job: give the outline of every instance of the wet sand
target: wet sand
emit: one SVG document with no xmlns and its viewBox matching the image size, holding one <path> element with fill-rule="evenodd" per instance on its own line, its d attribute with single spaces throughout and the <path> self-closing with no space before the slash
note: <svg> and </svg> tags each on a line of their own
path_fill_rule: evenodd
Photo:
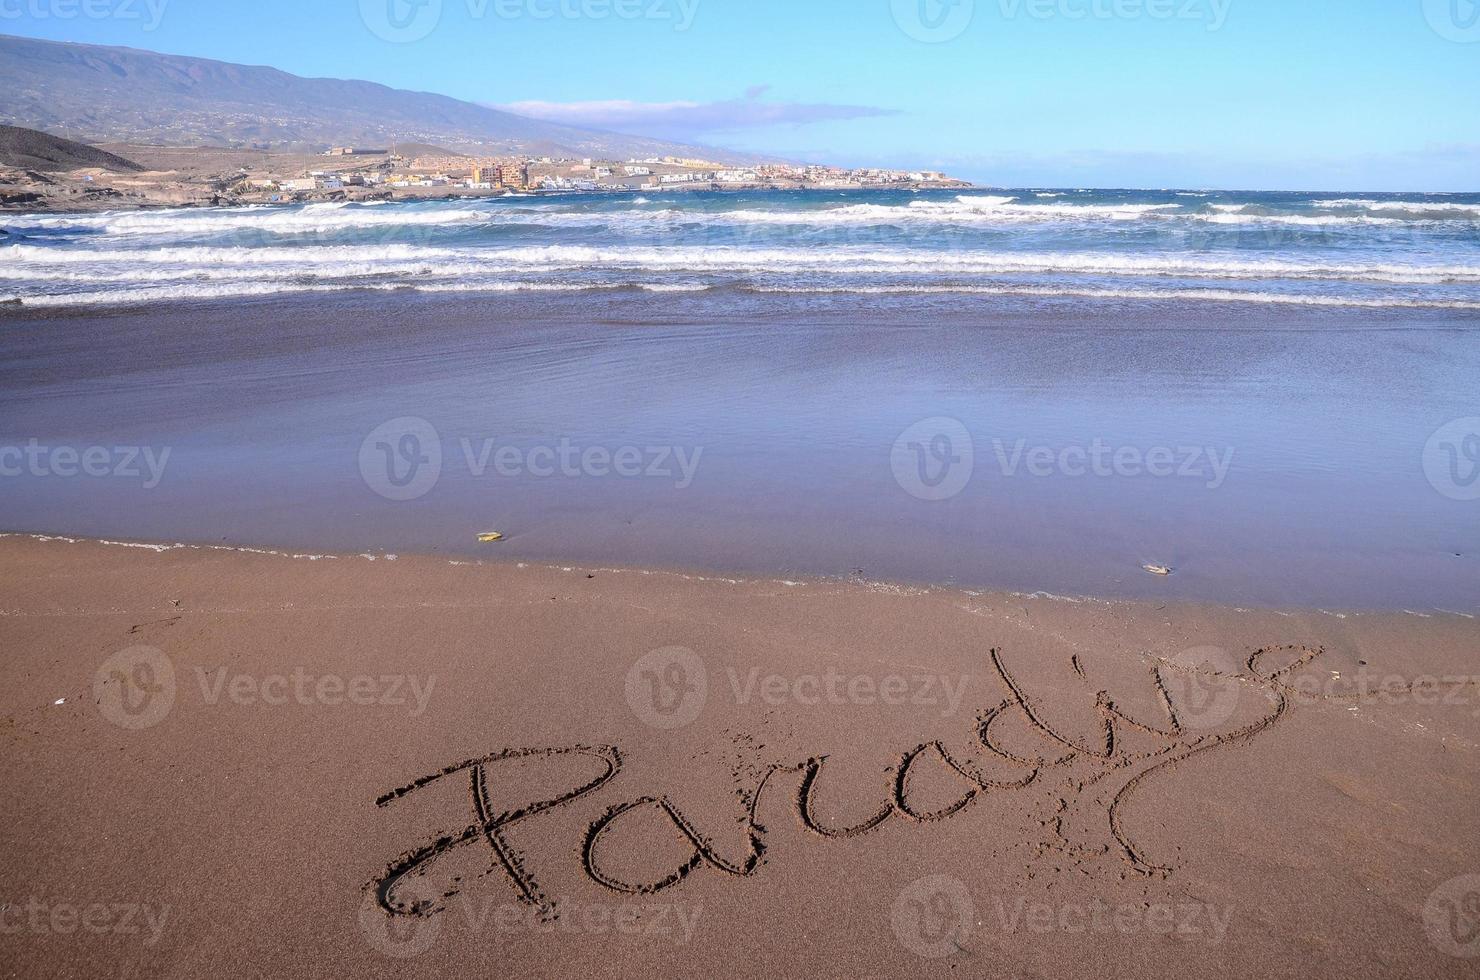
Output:
<svg viewBox="0 0 1480 980">
<path fill-rule="evenodd" d="M 12 536 L 0 539 L 0 643 L 9 664 L 0 694 L 0 825 L 5 974 L 14 976 L 687 975 L 1307 976 L 1472 976 L 1479 947 L 1468 925 L 1480 871 L 1478 624 L 1465 616 L 1255 611 L 1186 603 L 1077 601 L 875 583 L 696 576 L 625 569 L 458 563 L 445 557 L 289 556 L 186 547 L 146 548 Z"/>
<path fill-rule="evenodd" d="M 1244 305 L 896 297 L 768 298 L 731 291 L 664 295 L 619 291 L 581 296 L 440 297 L 393 294 L 140 308 L 101 313 L 10 311 L 0 315 L 0 450 L 107 451 L 108 476 L 58 478 L 53 458 L 4 478 L 0 529 L 342 551 L 484 555 L 477 532 L 503 531 L 500 557 L 762 574 L 862 577 L 992 589 L 1265 606 L 1480 612 L 1480 524 L 1474 521 L 1478 432 L 1448 430 L 1474 417 L 1480 348 L 1473 315 L 1449 312 L 1261 308 Z M 1172 566 L 1169 578 L 1146 575 L 1144 564 Z"/>
</svg>

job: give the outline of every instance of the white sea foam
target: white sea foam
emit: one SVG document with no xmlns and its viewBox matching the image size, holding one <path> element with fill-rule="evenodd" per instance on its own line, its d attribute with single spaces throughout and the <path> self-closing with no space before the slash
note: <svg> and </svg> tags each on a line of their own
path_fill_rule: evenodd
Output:
<svg viewBox="0 0 1480 980">
<path fill-rule="evenodd" d="M 1312 226 L 1346 226 L 1358 228 L 1363 226 L 1402 225 L 1424 220 L 1424 215 L 1415 213 L 1400 213 L 1400 209 L 1375 209 L 1361 213 L 1311 214 L 1271 213 L 1261 205 L 1247 204 L 1212 204 L 1207 206 L 1216 214 L 1197 214 L 1188 216 L 1194 220 L 1218 224 Z"/>
<path fill-rule="evenodd" d="M 95 265 L 100 263 L 214 265 L 269 265 L 310 266 L 325 262 L 423 261 L 453 257 L 461 253 L 450 249 L 401 244 L 375 245 L 322 245 L 261 247 L 238 246 L 197 246 L 181 245 L 152 248 L 64 248 L 23 244 L 0 246 L 0 258 L 10 261 L 43 265 Z"/>
<path fill-rule="evenodd" d="M 1480 219 L 1480 205 L 1449 202 L 1383 201 L 1368 199 L 1316 200 L 1312 206 L 1329 214 L 1273 213 L 1256 203 L 1217 203 L 1209 206 L 1216 214 L 1201 212 L 1199 204 L 1083 203 L 1062 200 L 1061 192 L 1039 192 L 1025 201 L 1014 195 L 964 194 L 948 200 L 919 199 L 900 204 L 857 203 L 812 208 L 745 208 L 705 212 L 680 206 L 648 209 L 649 198 L 633 198 L 629 207 L 593 208 L 588 201 L 438 202 L 386 207 L 385 202 L 182 209 L 67 215 L 15 215 L 6 219 L 7 227 L 19 232 L 80 232 L 125 240 L 241 234 L 284 236 L 353 234 L 357 231 L 415 234 L 483 227 L 611 228 L 620 232 L 667 231 L 682 227 L 785 226 L 825 228 L 839 226 L 981 226 L 1076 222 L 1199 221 L 1227 224 L 1350 225 L 1424 223 L 1448 219 Z"/>
<path fill-rule="evenodd" d="M 1218 289 L 1143 289 L 1006 285 L 925 284 L 916 285 L 792 286 L 752 286 L 751 292 L 783 294 L 915 295 L 944 294 L 1163 301 L 1170 300 L 1381 309 L 1426 309 L 1480 311 L 1480 301 L 1390 297 L 1358 297 Z M 698 291 L 709 287 L 687 283 L 675 290 L 674 284 L 625 282 L 587 283 L 547 282 L 490 282 L 384 285 L 240 284 L 218 285 L 191 285 L 24 298 L 24 306 L 50 307 L 141 304 L 179 300 L 209 300 L 294 293 L 331 293 L 357 289 L 398 290 L 431 293 L 498 293 L 531 292 L 563 293 L 634 288 L 651 292 Z"/>
<path fill-rule="evenodd" d="M 717 220 L 776 225 L 951 224 L 1010 224 L 1045 221 L 1081 220 L 1086 221 L 1106 220 L 1127 221 L 1178 208 L 1176 204 L 1068 204 L 1017 203 L 1016 197 L 961 195 L 951 202 L 920 200 L 903 206 L 868 204 L 858 204 L 826 209 L 788 211 L 768 210 L 740 210 L 713 215 Z"/>
<path fill-rule="evenodd" d="M 294 208 L 265 205 L 236 208 L 208 209 L 201 208 L 135 212 L 104 212 L 93 214 L 23 215 L 7 221 L 7 226 L 24 232 L 66 230 L 95 232 L 115 236 L 180 236 L 251 231 L 279 234 L 323 233 L 372 227 L 469 224 L 490 220 L 489 210 L 469 208 L 386 209 L 359 204 L 323 203 Z"/>
<path fill-rule="evenodd" d="M 141 304 L 185 300 L 211 300 L 300 293 L 334 293 L 354 290 L 440 292 L 505 292 L 528 291 L 569 292 L 597 288 L 620 288 L 620 284 L 611 286 L 547 283 L 420 284 L 339 284 L 275 283 L 235 283 L 231 284 L 186 284 L 167 287 L 109 290 L 77 294 L 24 297 L 23 306 L 52 307 Z"/>
<path fill-rule="evenodd" d="M 1402 225 L 1411 223 L 1409 219 L 1394 217 L 1379 217 L 1367 215 L 1307 215 L 1247 213 L 1246 207 L 1234 212 L 1195 216 L 1199 220 L 1215 224 L 1308 226 L 1315 227 L 1325 226 Z"/>
<path fill-rule="evenodd" d="M 1375 212 L 1412 212 L 1416 213 L 1429 212 L 1441 213 L 1450 212 L 1458 214 L 1480 217 L 1480 204 L 1451 202 L 1399 201 L 1384 201 L 1372 199 L 1331 199 L 1313 201 L 1311 207 L 1326 209 L 1357 209 Z"/>
<path fill-rule="evenodd" d="M 630 289 L 656 293 L 700 292 L 712 288 L 706 284 L 625 282 L 570 282 L 485 281 L 445 283 L 346 283 L 332 284 L 299 282 L 206 284 L 191 283 L 168 286 L 127 289 L 113 289 L 61 295 L 17 296 L 0 296 L 0 303 L 20 301 L 23 306 L 48 308 L 78 306 L 132 305 L 191 300 L 202 301 L 287 294 L 338 293 L 357 290 L 435 293 L 564 293 Z"/>
<path fill-rule="evenodd" d="M 945 286 L 928 286 L 815 287 L 811 288 L 756 287 L 755 291 L 773 293 L 858 293 L 868 295 L 909 294 L 963 294 L 1142 300 L 1182 300 L 1253 303 L 1271 305 L 1294 305 L 1375 308 L 1414 308 L 1460 310 L 1480 310 L 1480 302 L 1410 299 L 1400 297 L 1365 299 L 1336 296 L 1205 289 L 1155 290 L 990 286 Z"/>
<path fill-rule="evenodd" d="M 698 272 L 750 274 L 1065 275 L 1249 279 L 1302 279 L 1429 284 L 1480 283 L 1480 265 L 1238 258 L 1223 254 L 940 251 L 842 246 L 830 249 L 717 246 L 590 246 L 556 245 L 520 248 L 454 249 L 407 246 L 308 246 L 297 248 L 234 248 L 178 246 L 146 250 L 69 250 L 17 245 L 0 249 L 0 256 L 18 260 L 0 264 L 0 280 L 45 282 L 161 282 L 175 279 L 348 278 L 396 276 L 497 278 L 508 270 L 540 272 L 584 271 L 594 274 L 615 270 L 670 273 Z"/>
<path fill-rule="evenodd" d="M 842 271 L 956 273 L 1055 273 L 1226 278 L 1296 278 L 1427 283 L 1449 281 L 1480 282 L 1480 265 L 1432 265 L 1385 263 L 1348 263 L 1245 259 L 1224 257 L 1188 258 L 1173 254 L 937 252 L 920 250 L 839 248 L 830 251 L 788 248 L 750 249 L 727 247 L 617 247 L 551 246 L 486 253 L 490 262 L 558 268 L 593 268 L 610 266 L 658 271 L 708 270 L 746 272 L 769 271 L 819 272 Z"/>
<path fill-rule="evenodd" d="M 349 285 L 340 286 L 273 283 L 234 283 L 230 284 L 184 284 L 175 286 L 109 290 L 59 295 L 26 296 L 21 298 L 24 306 L 47 307 L 118 305 L 186 300 L 237 298 L 303 292 L 329 292 L 368 287 Z"/>
</svg>

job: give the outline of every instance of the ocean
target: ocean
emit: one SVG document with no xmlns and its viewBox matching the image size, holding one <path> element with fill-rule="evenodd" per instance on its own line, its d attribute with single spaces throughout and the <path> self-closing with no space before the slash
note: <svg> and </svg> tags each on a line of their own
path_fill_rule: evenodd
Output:
<svg viewBox="0 0 1480 980">
<path fill-rule="evenodd" d="M 1091 597 L 1214 601 L 1225 605 L 1480 612 L 1480 196 L 1037 191 L 952 193 L 679 193 L 4 217 L 0 291 L 24 302 L 0 307 L 0 531 L 281 549 L 297 554 L 416 554 L 794 578 L 815 575 Z"/>
<path fill-rule="evenodd" d="M 85 214 L 5 215 L 0 221 L 0 298 L 32 306 L 112 305 L 356 290 L 485 293 L 626 290 L 660 293 L 858 295 L 946 295 L 959 305 L 971 297 L 1051 300 L 1064 297 L 1178 302 L 1480 311 L 1480 194 L 1383 194 L 1025 189 L 1021 190 L 684 192 L 126 211 Z"/>
</svg>

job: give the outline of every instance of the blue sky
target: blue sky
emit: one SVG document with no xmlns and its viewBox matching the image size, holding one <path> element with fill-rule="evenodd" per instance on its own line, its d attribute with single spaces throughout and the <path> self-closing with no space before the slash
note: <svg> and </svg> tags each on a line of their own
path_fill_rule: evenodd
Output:
<svg viewBox="0 0 1480 980">
<path fill-rule="evenodd" d="M 1480 7 L 1470 0 L 413 0 L 0 0 L 0 32 L 141 48 L 277 67 L 302 75 L 364 78 L 587 124 L 827 162 L 938 167 L 988 184 L 1339 189 L 1480 190 Z"/>
</svg>

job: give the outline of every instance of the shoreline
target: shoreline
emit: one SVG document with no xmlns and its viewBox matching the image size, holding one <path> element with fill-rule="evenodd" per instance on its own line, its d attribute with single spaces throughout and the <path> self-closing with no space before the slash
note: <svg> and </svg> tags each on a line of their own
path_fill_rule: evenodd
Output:
<svg viewBox="0 0 1480 980">
<path fill-rule="evenodd" d="M 1062 594 L 1045 590 L 1023 591 L 962 583 L 806 573 L 731 571 L 721 568 L 656 565 L 618 565 L 554 558 L 477 557 L 429 552 L 353 552 L 282 546 L 132 539 L 126 537 L 97 537 L 46 532 L 0 530 L 0 541 L 12 539 L 48 544 L 57 543 L 122 549 L 158 555 L 180 552 L 213 552 L 311 562 L 345 561 L 438 563 L 457 568 L 484 568 L 501 571 L 532 570 L 542 573 L 621 575 L 743 587 L 779 586 L 784 588 L 831 587 L 854 587 L 887 594 L 924 596 L 943 594 L 975 599 L 1044 601 L 1079 606 L 1151 606 L 1189 610 L 1221 610 L 1237 614 L 1291 616 L 1306 614 L 1326 616 L 1341 620 L 1356 617 L 1388 618 L 1401 616 L 1473 622 L 1480 619 L 1480 614 L 1437 608 L 1419 610 L 1397 607 L 1344 607 L 1332 609 L 1311 605 L 1246 605 L 1180 596 Z"/>
</svg>

